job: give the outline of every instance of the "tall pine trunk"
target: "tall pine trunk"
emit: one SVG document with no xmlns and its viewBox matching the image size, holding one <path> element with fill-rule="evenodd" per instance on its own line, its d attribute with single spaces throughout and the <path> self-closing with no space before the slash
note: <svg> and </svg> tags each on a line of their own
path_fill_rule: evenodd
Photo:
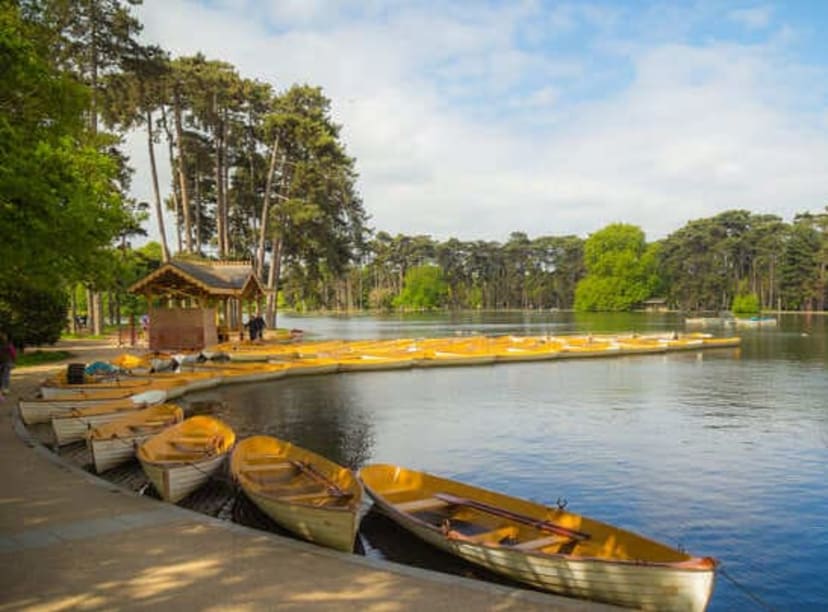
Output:
<svg viewBox="0 0 828 612">
<path fill-rule="evenodd" d="M 182 249 L 181 216 L 178 181 L 176 180 L 177 174 L 177 166 L 175 160 L 173 142 L 173 137 L 167 121 L 166 112 L 166 105 L 161 105 L 161 121 L 167 140 L 169 161 L 172 174 L 172 183 L 171 196 L 173 200 L 173 206 L 175 217 L 176 238 L 177 250 L 179 253 Z"/>
<path fill-rule="evenodd" d="M 280 274 L 282 251 L 283 242 L 281 236 L 274 235 L 273 242 L 272 256 L 267 285 L 268 293 L 267 299 L 266 316 L 267 323 L 270 329 L 276 329 L 277 315 L 278 281 Z"/>
<path fill-rule="evenodd" d="M 178 171 L 182 201 L 183 216 L 184 222 L 184 230 L 185 248 L 187 252 L 192 253 L 192 232 L 190 208 L 186 174 L 186 156 L 183 132 L 181 102 L 179 93 L 176 91 L 174 97 L 174 116 L 178 149 Z"/>
<path fill-rule="evenodd" d="M 267 232 L 267 226 L 273 178 L 279 142 L 278 135 L 272 146 L 264 196 L 263 201 L 262 213 L 260 227 L 259 243 L 257 255 L 257 261 L 256 272 L 261 281 L 263 280 L 264 268 L 265 249 Z"/>
<path fill-rule="evenodd" d="M 158 181 L 157 169 L 154 151 L 154 139 L 152 113 L 150 109 L 146 109 L 146 115 L 149 156 L 151 168 L 152 183 L 155 200 L 155 210 L 161 242 L 163 263 L 169 261 L 169 252 L 163 215 L 160 192 Z"/>
</svg>

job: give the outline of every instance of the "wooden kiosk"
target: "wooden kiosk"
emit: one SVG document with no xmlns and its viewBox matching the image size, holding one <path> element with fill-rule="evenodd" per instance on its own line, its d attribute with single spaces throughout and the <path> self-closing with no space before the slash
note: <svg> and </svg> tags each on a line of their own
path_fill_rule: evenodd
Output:
<svg viewBox="0 0 828 612">
<path fill-rule="evenodd" d="M 129 292 L 146 296 L 149 307 L 149 349 L 156 351 L 181 350 L 199 350 L 230 338 L 231 333 L 243 338 L 244 330 L 242 316 L 244 304 L 259 303 L 265 292 L 248 262 L 176 258 L 162 264 L 158 269 L 129 287 Z"/>
</svg>

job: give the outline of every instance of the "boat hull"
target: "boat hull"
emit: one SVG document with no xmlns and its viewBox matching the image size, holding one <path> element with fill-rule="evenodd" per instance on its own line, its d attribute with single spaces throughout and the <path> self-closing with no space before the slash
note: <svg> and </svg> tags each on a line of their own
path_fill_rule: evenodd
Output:
<svg viewBox="0 0 828 612">
<path fill-rule="evenodd" d="M 235 442 L 235 434 L 229 426 L 220 420 L 206 415 L 197 415 L 170 427 L 150 438 L 136 449 L 136 454 L 146 475 L 164 501 L 176 503 L 203 485 L 221 469 Z"/>
<path fill-rule="evenodd" d="M 308 450 L 271 436 L 254 436 L 239 442 L 232 455 L 230 465 L 231 473 L 251 502 L 283 528 L 308 541 L 345 552 L 353 552 L 361 515 L 363 490 L 359 481 L 350 470 Z"/>
<path fill-rule="evenodd" d="M 88 445 L 93 465 L 96 473 L 101 473 L 113 468 L 134 458 L 136 447 L 150 437 L 150 435 L 140 436 L 120 437 L 105 439 L 89 439 Z"/>
<path fill-rule="evenodd" d="M 507 549 L 467 543 L 445 538 L 442 533 L 424 526 L 393 510 L 388 504 L 377 502 L 383 513 L 418 537 L 439 549 L 514 580 L 551 592 L 567 596 L 606 602 L 643 610 L 686 610 L 701 611 L 705 609 L 714 586 L 715 574 L 711 572 L 690 572 L 660 568 L 655 569 L 632 563 L 615 563 L 586 559 L 580 560 L 548 555 L 523 553 Z"/>
<path fill-rule="evenodd" d="M 222 454 L 197 462 L 173 464 L 141 460 L 142 469 L 161 497 L 167 502 L 176 503 L 185 498 L 203 485 L 220 470 L 227 455 Z"/>
<path fill-rule="evenodd" d="M 704 611 L 714 589 L 716 561 L 695 557 L 606 524 L 563 511 L 547 508 L 536 503 L 394 466 L 368 466 L 360 471 L 360 477 L 376 508 L 411 533 L 439 549 L 514 580 L 557 594 L 646 610 Z"/>
<path fill-rule="evenodd" d="M 285 529 L 308 541 L 344 552 L 353 552 L 359 524 L 358 513 L 342 509 L 315 508 L 282 502 L 245 490 L 247 497 L 263 512 Z"/>
<path fill-rule="evenodd" d="M 53 417 L 51 421 L 56 444 L 62 446 L 74 442 L 83 440 L 91 429 L 119 419 L 132 412 L 136 412 L 145 406 L 135 405 L 128 408 L 103 414 L 89 415 L 76 415 L 70 414 Z"/>
</svg>

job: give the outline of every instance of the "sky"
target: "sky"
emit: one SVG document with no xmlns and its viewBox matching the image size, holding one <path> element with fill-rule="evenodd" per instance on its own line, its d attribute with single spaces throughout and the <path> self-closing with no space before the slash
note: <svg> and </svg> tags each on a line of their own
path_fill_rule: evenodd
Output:
<svg viewBox="0 0 828 612">
<path fill-rule="evenodd" d="M 507 240 L 510 233 L 587 236 L 613 222 L 641 226 L 649 240 L 661 239 L 690 221 L 733 209 L 775 214 L 790 222 L 796 213 L 824 211 L 828 199 L 828 1 L 746 2 L 726 0 L 668 2 L 622 1 L 527 1 L 285 0 L 147 0 L 135 10 L 144 25 L 143 40 L 161 45 L 173 55 L 202 54 L 234 63 L 242 76 L 268 82 L 281 92 L 295 83 L 319 84 L 332 102 L 332 113 L 359 174 L 358 187 L 373 228 L 395 234 L 427 234 L 439 240 Z M 136 171 L 133 195 L 151 201 L 145 135 L 133 134 L 127 142 Z M 162 169 L 162 185 L 169 185 L 169 169 Z"/>
</svg>

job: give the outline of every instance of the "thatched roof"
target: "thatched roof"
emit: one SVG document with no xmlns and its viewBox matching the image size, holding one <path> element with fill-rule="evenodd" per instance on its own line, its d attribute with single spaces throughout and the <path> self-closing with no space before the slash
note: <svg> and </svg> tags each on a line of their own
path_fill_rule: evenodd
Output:
<svg viewBox="0 0 828 612">
<path fill-rule="evenodd" d="M 162 295 L 166 294 L 190 296 L 229 297 L 241 297 L 254 299 L 264 294 L 264 290 L 253 272 L 253 268 L 248 262 L 181 259 L 172 259 L 147 276 L 133 284 L 127 291 L 133 293 Z"/>
</svg>

